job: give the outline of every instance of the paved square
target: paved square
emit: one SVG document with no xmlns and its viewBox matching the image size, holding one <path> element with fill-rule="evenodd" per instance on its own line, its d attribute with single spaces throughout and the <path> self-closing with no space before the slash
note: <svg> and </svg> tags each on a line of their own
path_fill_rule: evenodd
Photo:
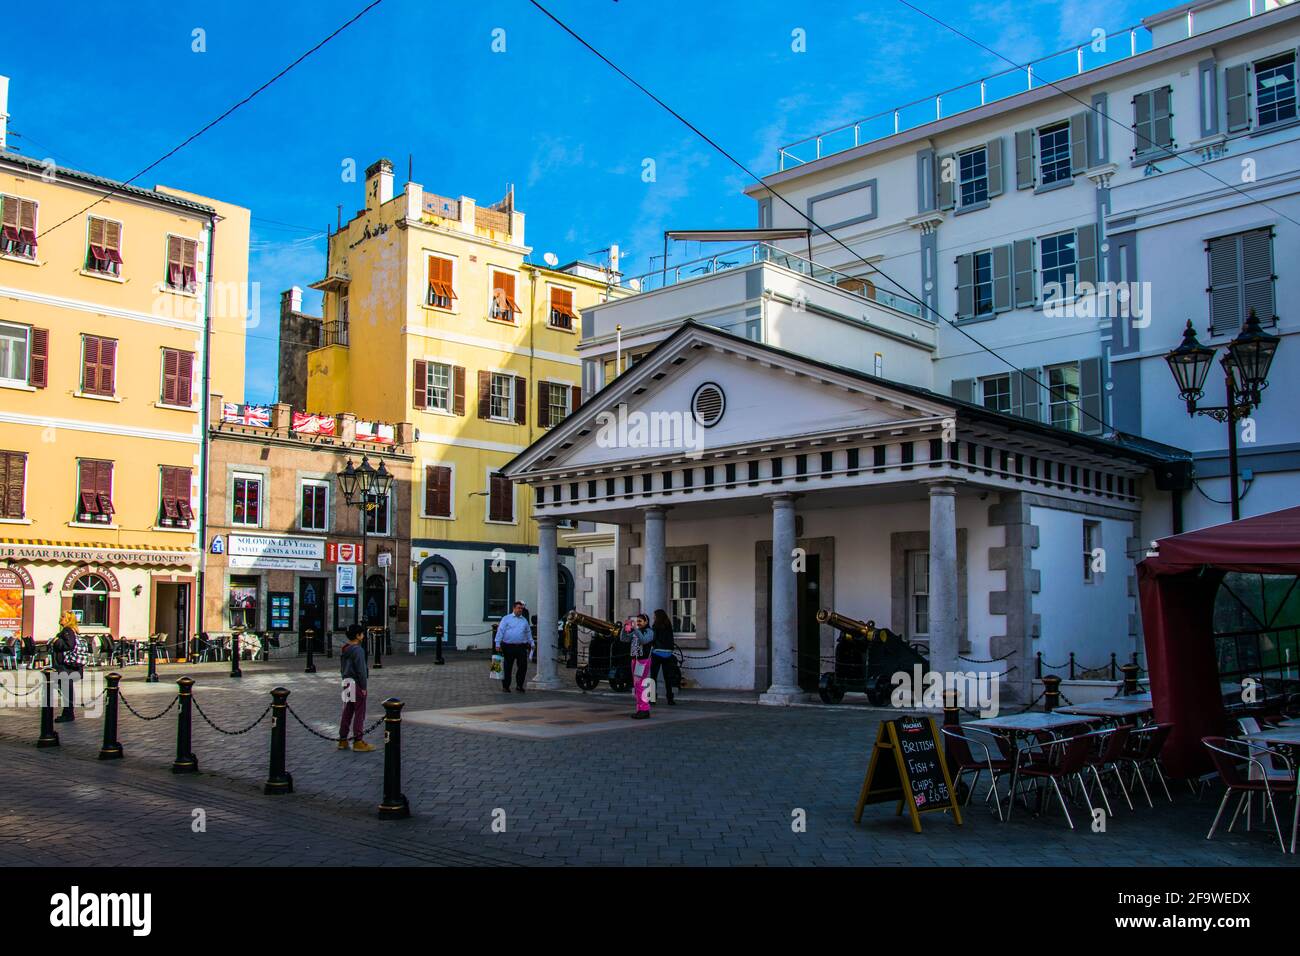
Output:
<svg viewBox="0 0 1300 956">
<path fill-rule="evenodd" d="M 556 700 L 552 699 L 486 706 L 404 712 L 403 722 L 471 731 L 492 733 L 524 739 L 552 739 L 582 734 L 633 729 L 643 730 L 655 726 L 681 721 L 728 716 L 722 712 L 695 709 L 656 707 L 652 719 L 633 722 L 628 705 L 579 700 Z"/>
</svg>

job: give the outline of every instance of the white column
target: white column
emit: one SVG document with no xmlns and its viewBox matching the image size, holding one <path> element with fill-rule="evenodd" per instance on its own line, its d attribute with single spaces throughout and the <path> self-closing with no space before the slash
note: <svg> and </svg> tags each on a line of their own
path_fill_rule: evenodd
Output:
<svg viewBox="0 0 1300 956">
<path fill-rule="evenodd" d="M 642 593 L 641 611 L 650 618 L 657 609 L 668 610 L 668 593 L 666 559 L 666 508 L 659 506 L 644 508 L 643 558 L 642 565 Z"/>
<path fill-rule="evenodd" d="M 773 524 L 771 576 L 771 683 L 766 692 L 760 695 L 760 704 L 787 705 L 802 697 L 802 692 L 797 683 L 797 578 L 793 563 L 796 544 L 796 531 L 794 495 L 779 495 L 772 498 Z"/>
<path fill-rule="evenodd" d="M 537 573 L 538 577 L 536 670 L 528 686 L 535 689 L 552 690 L 562 687 L 557 671 L 558 565 L 556 519 L 552 517 L 538 517 L 538 552 Z"/>
<path fill-rule="evenodd" d="M 929 485 L 930 522 L 929 537 L 929 607 L 930 669 L 942 672 L 955 672 L 959 653 L 957 555 L 955 505 L 956 489 L 953 484 L 941 482 Z"/>
</svg>

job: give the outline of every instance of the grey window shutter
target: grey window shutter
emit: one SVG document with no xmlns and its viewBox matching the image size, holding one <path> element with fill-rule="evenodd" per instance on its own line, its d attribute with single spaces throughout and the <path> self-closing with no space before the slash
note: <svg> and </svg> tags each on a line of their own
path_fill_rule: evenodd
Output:
<svg viewBox="0 0 1300 956">
<path fill-rule="evenodd" d="M 1224 76 L 1227 128 L 1229 133 L 1247 129 L 1250 125 L 1249 100 L 1249 64 L 1243 64 L 1225 69 Z"/>
<path fill-rule="evenodd" d="M 1241 238 L 1241 250 L 1243 299 L 1240 313 L 1243 322 L 1253 308 L 1260 322 L 1269 322 L 1275 318 L 1273 260 L 1271 230 L 1263 229 L 1245 233 Z"/>
<path fill-rule="evenodd" d="M 1034 367 L 1021 370 L 1023 374 L 1013 374 L 1013 381 L 1017 379 L 1021 381 L 1021 392 L 1022 398 L 1020 416 L 1033 421 L 1041 421 L 1041 386 L 1037 383 L 1041 380 L 1040 369 Z"/>
<path fill-rule="evenodd" d="M 1013 370 L 1009 375 L 1010 397 L 1009 411 L 1011 415 L 1023 417 L 1023 399 L 1026 384 L 1033 388 L 1032 383 L 1027 383 L 1023 375 Z"/>
<path fill-rule="evenodd" d="M 1012 246 L 1008 244 L 994 247 L 992 251 L 993 279 L 993 312 L 999 312 L 1006 311 L 1012 308 L 1013 302 L 1011 264 L 1012 252 Z"/>
<path fill-rule="evenodd" d="M 934 182 L 935 168 L 935 152 L 928 148 L 917 152 L 917 191 L 918 213 L 933 211 L 935 207 L 936 190 Z"/>
<path fill-rule="evenodd" d="M 1003 139 L 999 137 L 989 141 L 986 145 L 986 154 L 988 177 L 988 196 L 991 198 L 1002 194 L 1004 187 L 1003 154 Z"/>
<path fill-rule="evenodd" d="M 1152 92 L 1152 132 L 1151 139 L 1155 146 L 1162 150 L 1166 150 L 1173 145 L 1171 102 L 1171 87 L 1165 86 Z"/>
<path fill-rule="evenodd" d="M 1241 326 L 1242 316 L 1240 311 L 1241 287 L 1238 254 L 1238 236 L 1228 236 L 1213 239 L 1208 242 L 1210 311 L 1212 334 L 1222 334 L 1236 331 Z"/>
<path fill-rule="evenodd" d="M 1014 304 L 1016 308 L 1033 307 L 1035 303 L 1034 278 L 1033 239 L 1024 239 L 1013 242 Z"/>
<path fill-rule="evenodd" d="M 1080 370 L 1080 413 L 1079 417 L 1080 431 L 1085 434 L 1098 435 L 1103 434 L 1101 392 L 1101 359 L 1095 357 L 1081 360 L 1079 364 Z"/>
<path fill-rule="evenodd" d="M 1076 114 L 1070 118 L 1069 132 L 1071 155 L 1071 168 L 1072 174 L 1078 174 L 1087 168 L 1088 144 L 1088 131 L 1091 115 L 1089 111 Z"/>
<path fill-rule="evenodd" d="M 1098 282 L 1097 241 L 1097 228 L 1094 223 L 1077 227 L 1075 238 L 1076 260 L 1076 283 L 1080 284 L 1086 282 L 1094 285 Z"/>
<path fill-rule="evenodd" d="M 1139 157 L 1150 152 L 1153 148 L 1154 139 L 1152 125 L 1152 94 L 1148 92 L 1135 94 L 1133 99 L 1134 111 L 1134 156 Z"/>
<path fill-rule="evenodd" d="M 939 210 L 948 210 L 955 207 L 956 181 L 958 174 L 957 162 L 955 154 L 948 154 L 939 158 L 937 172 L 937 184 L 938 206 Z"/>
<path fill-rule="evenodd" d="M 1018 189 L 1032 188 L 1034 184 L 1033 151 L 1033 130 L 1018 130 L 1015 134 L 1016 164 L 1016 184 Z"/>
<path fill-rule="evenodd" d="M 951 383 L 951 396 L 955 399 L 967 402 L 972 402 L 974 379 L 968 378 L 966 379 L 954 379 Z"/>
<path fill-rule="evenodd" d="M 1218 95 L 1218 75 L 1217 64 L 1214 59 L 1205 59 L 1198 64 L 1198 93 L 1200 124 L 1200 134 L 1202 138 L 1217 134 L 1219 130 Z"/>
<path fill-rule="evenodd" d="M 974 259 L 973 254 L 964 254 L 956 258 L 958 281 L 958 298 L 957 319 L 967 319 L 973 317 L 974 309 Z"/>
</svg>

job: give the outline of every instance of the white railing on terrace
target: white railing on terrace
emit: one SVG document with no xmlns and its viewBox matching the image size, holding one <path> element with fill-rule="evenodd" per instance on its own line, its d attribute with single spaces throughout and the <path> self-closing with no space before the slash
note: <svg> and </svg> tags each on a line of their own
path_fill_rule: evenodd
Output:
<svg viewBox="0 0 1300 956">
<path fill-rule="evenodd" d="M 819 264 L 769 244 L 760 242 L 681 263 L 636 277 L 631 281 L 639 283 L 639 291 L 647 292 L 668 287 L 705 275 L 718 273 L 762 262 L 770 262 L 863 299 L 918 318 L 922 317 L 922 307 L 916 302 L 876 288 L 870 280 L 853 276 Z"/>
<path fill-rule="evenodd" d="M 1083 45 L 1063 50 L 1019 67 L 1014 67 L 922 99 L 916 100 L 779 148 L 779 170 L 800 165 L 939 120 L 1107 65 L 1125 60 L 1152 49 L 1151 32 L 1140 25 L 1100 37 Z"/>
</svg>

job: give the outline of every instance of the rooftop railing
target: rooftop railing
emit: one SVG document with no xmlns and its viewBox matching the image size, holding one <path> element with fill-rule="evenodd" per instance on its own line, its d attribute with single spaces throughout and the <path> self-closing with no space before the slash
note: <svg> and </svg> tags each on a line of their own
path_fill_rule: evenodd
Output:
<svg viewBox="0 0 1300 956">
<path fill-rule="evenodd" d="M 770 244 L 760 242 L 688 261 L 636 277 L 633 281 L 639 282 L 640 291 L 647 292 L 668 287 L 706 275 L 716 274 L 762 262 L 775 264 L 863 299 L 918 318 L 922 317 L 922 307 L 913 301 L 876 288 L 870 277 L 853 276 L 819 264 Z"/>
<path fill-rule="evenodd" d="M 810 162 L 946 118 L 1108 65 L 1128 59 L 1152 49 L 1152 35 L 1146 27 L 1139 25 L 1098 37 L 1086 44 L 1066 49 L 1019 67 L 1014 67 L 922 99 L 915 100 L 779 148 L 779 169 L 783 170 Z"/>
</svg>

